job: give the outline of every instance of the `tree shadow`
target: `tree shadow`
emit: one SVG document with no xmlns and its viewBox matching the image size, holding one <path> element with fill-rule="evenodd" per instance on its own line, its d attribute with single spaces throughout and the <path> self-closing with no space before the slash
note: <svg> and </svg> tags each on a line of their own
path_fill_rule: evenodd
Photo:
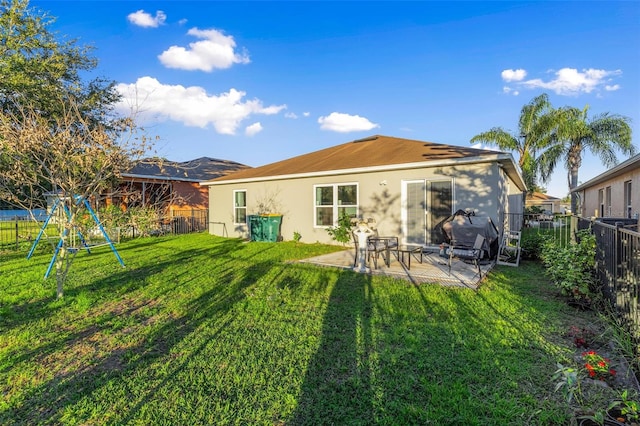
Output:
<svg viewBox="0 0 640 426">
<path fill-rule="evenodd" d="M 323 321 L 322 338 L 316 353 L 309 362 L 296 409 L 287 423 L 295 425 L 341 424 L 347 419 L 354 424 L 373 424 L 375 419 L 372 402 L 375 398 L 372 382 L 373 369 L 371 362 L 374 349 L 372 334 L 372 293 L 371 276 L 345 272 L 340 274 L 332 289 Z"/>
<path fill-rule="evenodd" d="M 144 277 L 163 277 L 175 262 L 187 261 L 200 256 L 216 256 L 227 258 L 240 248 L 236 240 L 225 240 L 211 247 L 177 252 L 157 263 L 120 271 L 103 279 L 75 287 L 68 291 L 65 301 L 72 302 L 79 293 L 88 293 L 98 299 L 115 290 L 119 296 L 112 297 L 110 303 L 101 303 L 94 321 L 75 329 L 70 325 L 67 331 L 61 323 L 56 325 L 60 332 L 51 339 L 52 331 L 44 342 L 18 354 L 6 354 L 7 358 L 12 360 L 12 365 L 3 368 L 1 372 L 5 373 L 16 365 L 27 361 L 50 367 L 40 384 L 22 394 L 20 402 L 0 413 L 0 423 L 61 423 L 65 407 L 74 405 L 82 399 L 108 384 L 111 380 L 123 378 L 137 369 L 143 369 L 155 360 L 169 355 L 173 348 L 185 340 L 204 323 L 214 318 L 226 318 L 215 326 L 218 333 L 234 320 L 229 312 L 246 297 L 244 290 L 278 262 L 270 259 L 259 261 L 252 260 L 259 252 L 248 252 L 242 255 L 249 267 L 241 269 L 233 269 L 225 261 L 217 262 L 215 282 L 177 313 L 157 318 L 154 305 L 159 304 L 174 289 L 170 286 L 155 288 L 142 299 L 132 293 L 150 284 Z M 66 305 L 62 301 L 52 308 L 46 303 L 36 302 L 22 304 L 16 308 L 30 313 L 18 315 L 7 327 L 17 327 L 27 322 L 43 322 Z M 205 282 L 212 270 L 201 271 L 185 268 L 185 273 L 169 277 L 176 286 L 188 286 L 191 281 Z M 87 359 L 86 351 L 95 352 L 95 358 Z M 116 337 L 115 341 L 105 337 L 105 333 Z M 154 398 L 151 392 L 145 399 Z M 197 355 L 199 348 L 190 357 Z"/>
</svg>

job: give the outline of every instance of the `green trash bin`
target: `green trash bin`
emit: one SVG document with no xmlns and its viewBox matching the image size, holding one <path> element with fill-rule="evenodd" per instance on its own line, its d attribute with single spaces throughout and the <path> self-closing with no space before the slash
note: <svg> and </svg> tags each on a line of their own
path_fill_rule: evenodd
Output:
<svg viewBox="0 0 640 426">
<path fill-rule="evenodd" d="M 282 215 L 270 214 L 272 215 L 250 215 L 247 217 L 250 234 L 250 241 L 276 242 L 280 240 L 280 230 L 282 218 Z"/>
<path fill-rule="evenodd" d="M 263 224 L 262 217 L 257 215 L 248 215 L 247 218 L 249 228 L 250 240 L 253 241 L 263 241 Z"/>
<path fill-rule="evenodd" d="M 282 216 L 280 215 L 266 215 L 262 216 L 263 220 L 262 227 L 263 237 L 263 241 L 274 242 L 279 241 Z"/>
</svg>

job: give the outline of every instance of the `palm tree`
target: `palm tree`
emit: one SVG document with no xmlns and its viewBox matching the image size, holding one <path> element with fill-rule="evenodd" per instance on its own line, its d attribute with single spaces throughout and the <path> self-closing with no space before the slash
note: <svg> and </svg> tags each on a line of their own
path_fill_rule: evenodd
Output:
<svg viewBox="0 0 640 426">
<path fill-rule="evenodd" d="M 519 120 L 517 134 L 512 134 L 499 127 L 495 127 L 486 132 L 481 133 L 473 137 L 469 142 L 474 143 L 481 142 L 494 145 L 503 150 L 518 152 L 518 164 L 522 172 L 525 183 L 530 192 L 536 185 L 537 170 L 536 161 L 536 152 L 540 146 L 547 145 L 554 126 L 554 121 L 555 116 L 547 94 L 540 94 L 522 108 Z"/>
<path fill-rule="evenodd" d="M 582 163 L 584 153 L 587 149 L 594 155 L 599 157 L 605 166 L 612 167 L 617 163 L 615 151 L 619 150 L 630 156 L 635 154 L 635 148 L 632 142 L 632 134 L 629 118 L 615 114 L 603 113 L 590 120 L 587 117 L 588 105 L 582 110 L 572 107 L 566 107 L 556 110 L 556 117 L 554 121 L 558 124 L 553 136 L 549 141 L 548 145 L 542 146 L 543 150 L 538 159 L 539 172 L 543 182 L 549 181 L 557 162 L 564 161 L 568 174 L 568 184 L 570 192 L 578 185 L 578 171 Z M 577 197 L 576 193 L 571 193 L 571 210 L 574 214 L 577 210 Z"/>
</svg>

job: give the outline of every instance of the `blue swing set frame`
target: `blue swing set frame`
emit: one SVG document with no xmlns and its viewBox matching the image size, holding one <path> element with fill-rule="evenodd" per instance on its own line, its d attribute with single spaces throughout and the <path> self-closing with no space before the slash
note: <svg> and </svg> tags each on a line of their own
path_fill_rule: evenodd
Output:
<svg viewBox="0 0 640 426">
<path fill-rule="evenodd" d="M 78 204 L 82 203 L 88 211 L 104 237 L 107 245 L 109 245 L 115 256 L 122 267 L 126 267 L 114 245 L 94 211 L 87 200 L 80 196 L 74 196 L 75 203 Z M 59 207 L 62 206 L 66 214 L 68 222 L 71 220 L 71 214 L 68 208 L 59 196 L 55 201 L 32 246 L 27 256 L 27 260 L 31 258 L 50 221 Z M 65 228 L 55 248 L 54 253 L 46 271 L 44 278 L 48 278 L 58 255 L 64 243 L 65 238 L 68 237 L 69 229 Z M 88 244 L 80 231 L 76 229 L 76 231 L 84 249 L 91 254 L 91 247 L 95 247 Z M 78 247 L 68 248 L 74 254 L 78 251 Z"/>
</svg>

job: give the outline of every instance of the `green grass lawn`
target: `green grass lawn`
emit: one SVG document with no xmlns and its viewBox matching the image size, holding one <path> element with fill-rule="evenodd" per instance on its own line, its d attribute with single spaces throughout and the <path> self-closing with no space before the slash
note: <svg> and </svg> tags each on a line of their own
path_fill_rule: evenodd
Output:
<svg viewBox="0 0 640 426">
<path fill-rule="evenodd" d="M 107 247 L 76 255 L 62 300 L 55 300 L 55 279 L 42 280 L 51 255 L 40 251 L 30 260 L 14 253 L 0 257 L 0 424 L 185 424 L 336 424 L 533 425 L 566 424 L 569 418 L 561 395 L 555 393 L 551 377 L 558 362 L 572 356 L 574 349 L 563 335 L 568 326 L 589 313 L 577 312 L 558 299 L 537 263 L 524 262 L 519 268 L 496 267 L 478 291 L 427 284 L 416 286 L 406 281 L 290 262 L 338 249 L 332 246 L 285 243 L 249 243 L 202 234 L 138 239 L 117 246 L 127 266 L 123 269 Z"/>
</svg>

